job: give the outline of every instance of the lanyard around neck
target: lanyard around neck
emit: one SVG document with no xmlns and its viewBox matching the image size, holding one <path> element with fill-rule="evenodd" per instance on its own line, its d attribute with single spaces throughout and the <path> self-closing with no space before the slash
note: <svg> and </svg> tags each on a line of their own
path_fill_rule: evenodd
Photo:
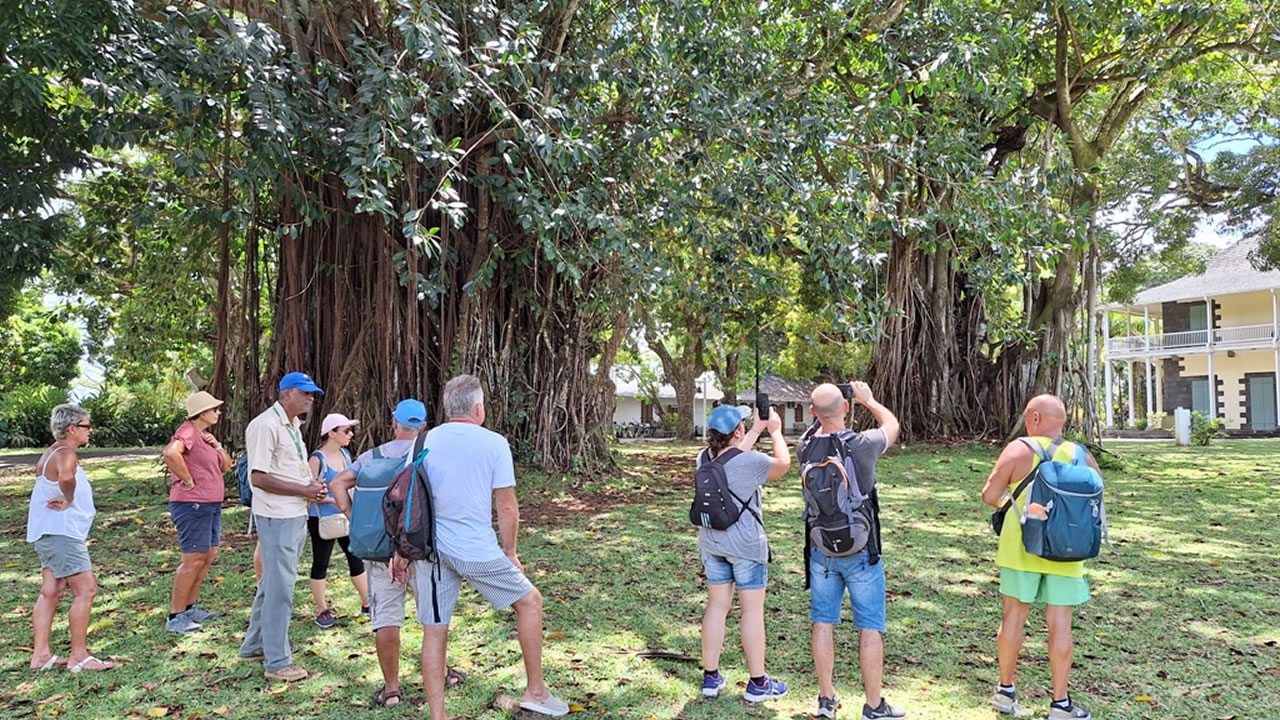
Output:
<svg viewBox="0 0 1280 720">
<path fill-rule="evenodd" d="M 276 406 L 272 406 L 273 412 L 285 422 L 287 431 L 294 445 L 300 461 L 306 464 L 306 456 L 296 429 L 292 423 L 288 421 L 287 417 L 281 415 L 279 410 Z"/>
</svg>

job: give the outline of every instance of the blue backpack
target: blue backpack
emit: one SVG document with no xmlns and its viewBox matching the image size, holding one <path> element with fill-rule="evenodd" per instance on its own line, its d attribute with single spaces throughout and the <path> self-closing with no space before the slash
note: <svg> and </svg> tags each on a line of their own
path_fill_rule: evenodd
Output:
<svg viewBox="0 0 1280 720">
<path fill-rule="evenodd" d="M 1087 464 L 1085 448 L 1077 444 L 1071 462 L 1054 461 L 1053 456 L 1065 440 L 1058 438 L 1046 449 L 1038 442 L 1029 438 L 1021 438 L 1041 459 L 1034 471 L 1018 485 L 1012 496 L 1014 511 L 1020 513 L 1016 499 L 1025 488 L 1029 491 L 1028 504 L 1037 503 L 1045 508 L 1048 517 L 1040 518 L 1025 513 L 1020 516 L 1023 544 L 1028 554 L 1055 561 L 1078 561 L 1096 557 L 1104 540 L 1108 541 L 1105 510 L 1103 502 L 1103 482 L 1099 473 Z"/>
<path fill-rule="evenodd" d="M 240 456 L 236 464 L 234 471 L 238 481 L 238 485 L 240 501 L 243 506 L 252 507 L 252 489 L 250 481 L 250 476 L 248 464 L 248 455 L 245 451 Z"/>
<path fill-rule="evenodd" d="M 382 454 L 380 447 L 373 449 L 371 459 L 361 464 L 352 493 L 352 507 L 349 532 L 349 549 L 352 554 L 364 560 L 386 562 L 391 558 L 393 551 L 392 540 L 386 531 L 383 509 L 384 496 L 410 458 L 416 458 L 422 451 L 425 441 L 425 433 L 419 435 L 409 456 L 389 457 Z"/>
</svg>

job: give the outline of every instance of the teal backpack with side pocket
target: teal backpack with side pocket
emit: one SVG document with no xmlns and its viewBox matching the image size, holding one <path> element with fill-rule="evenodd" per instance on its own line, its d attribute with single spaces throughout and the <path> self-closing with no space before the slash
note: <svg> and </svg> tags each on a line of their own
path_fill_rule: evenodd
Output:
<svg viewBox="0 0 1280 720">
<path fill-rule="evenodd" d="M 1109 543 L 1103 494 L 1103 482 L 1099 473 L 1087 464 L 1085 448 L 1077 443 L 1071 460 L 1066 462 L 1053 459 L 1057 450 L 1065 441 L 1057 438 L 1047 449 L 1034 439 L 1022 438 L 1041 460 L 1036 468 L 1015 490 L 1011 498 L 1012 506 L 1022 525 L 1023 546 L 1028 554 L 1054 561 L 1079 561 L 1097 557 L 1104 541 Z M 1028 494 L 1027 507 L 1034 503 L 1044 507 L 1046 517 L 1038 517 L 1021 511 L 1016 500 L 1025 488 Z"/>
<path fill-rule="evenodd" d="M 383 562 L 389 561 L 393 553 L 392 539 L 386 531 L 383 509 L 384 496 L 408 461 L 422 451 L 425 440 L 425 433 L 418 436 L 411 451 L 407 456 L 389 457 L 382 454 L 380 446 L 372 451 L 372 457 L 361 465 L 352 494 L 352 509 L 350 518 L 349 547 L 352 554 L 364 560 Z"/>
</svg>

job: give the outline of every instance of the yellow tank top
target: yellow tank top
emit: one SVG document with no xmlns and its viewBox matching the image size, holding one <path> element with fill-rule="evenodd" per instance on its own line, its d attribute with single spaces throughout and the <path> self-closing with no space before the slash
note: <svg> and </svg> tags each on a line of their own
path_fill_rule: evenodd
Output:
<svg viewBox="0 0 1280 720">
<path fill-rule="evenodd" d="M 1047 560 L 1027 553 L 1023 544 L 1019 516 L 1012 507 L 1007 514 L 999 538 L 996 564 L 1000 567 L 1029 572 L 1074 577 L 1082 577 L 1084 568 L 1083 561 L 1064 562 Z M 1071 462 L 1077 447 L 1072 443 L 1067 441 L 1062 443 L 1053 456 L 1054 461 Z M 1016 501 L 1018 513 L 1024 513 L 1030 493 L 1027 487 Z M 1047 449 L 1054 439 L 1046 437 L 1033 437 L 1031 439 Z M 1028 475 L 1032 474 L 1041 462 L 1037 454 Z M 1009 492 L 1013 491 L 1026 476 L 1010 483 Z"/>
</svg>

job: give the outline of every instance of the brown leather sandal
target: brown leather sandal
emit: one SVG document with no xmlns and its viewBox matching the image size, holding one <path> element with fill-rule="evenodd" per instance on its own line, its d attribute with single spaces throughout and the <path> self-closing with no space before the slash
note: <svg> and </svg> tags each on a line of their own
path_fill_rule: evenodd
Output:
<svg viewBox="0 0 1280 720">
<path fill-rule="evenodd" d="M 401 702 L 401 694 L 399 690 L 394 690 L 388 691 L 384 684 L 371 697 L 372 703 L 376 706 L 388 708 L 398 706 Z M 388 703 L 393 700 L 396 702 Z"/>
</svg>

